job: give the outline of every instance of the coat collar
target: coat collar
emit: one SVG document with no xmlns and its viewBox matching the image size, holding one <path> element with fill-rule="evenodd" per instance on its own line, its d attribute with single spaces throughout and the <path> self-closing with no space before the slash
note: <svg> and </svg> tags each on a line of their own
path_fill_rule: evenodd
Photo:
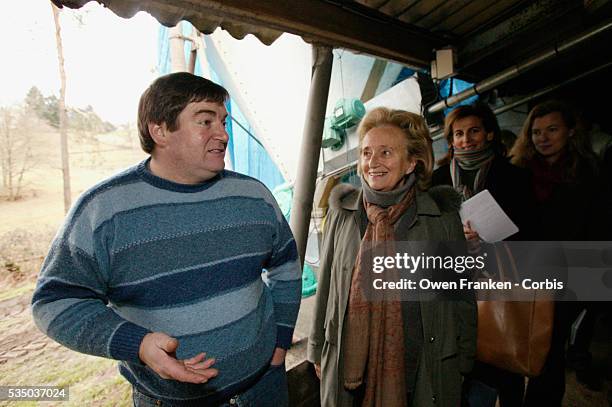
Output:
<svg viewBox="0 0 612 407">
<path fill-rule="evenodd" d="M 355 211 L 359 210 L 363 200 L 362 196 L 363 194 L 361 189 L 349 184 L 338 184 L 332 191 L 330 195 L 329 202 L 330 207 L 335 208 L 339 208 L 350 211 Z M 440 209 L 428 192 L 417 190 L 416 197 L 417 215 L 436 216 L 440 216 L 441 212 Z"/>
</svg>

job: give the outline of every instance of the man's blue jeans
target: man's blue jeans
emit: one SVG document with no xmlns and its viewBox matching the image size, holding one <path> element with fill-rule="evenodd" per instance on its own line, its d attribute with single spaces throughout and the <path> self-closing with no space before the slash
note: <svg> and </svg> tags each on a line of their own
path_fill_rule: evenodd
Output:
<svg viewBox="0 0 612 407">
<path fill-rule="evenodd" d="M 251 387 L 242 393 L 235 396 L 226 402 L 213 407 L 288 407 L 288 400 L 287 377 L 284 363 L 279 366 L 271 366 L 261 378 Z M 174 405 L 143 394 L 133 388 L 133 401 L 135 407 L 172 407 Z"/>
</svg>

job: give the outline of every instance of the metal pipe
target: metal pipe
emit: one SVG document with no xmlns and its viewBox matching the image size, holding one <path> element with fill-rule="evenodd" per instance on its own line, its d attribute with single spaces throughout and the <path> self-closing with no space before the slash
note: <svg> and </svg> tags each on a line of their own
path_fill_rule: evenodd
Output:
<svg viewBox="0 0 612 407">
<path fill-rule="evenodd" d="M 290 219 L 290 225 L 295 238 L 301 266 L 303 266 L 314 196 L 319 158 L 332 69 L 333 56 L 331 47 L 314 45 L 312 47 L 313 62 L 312 79 L 310 87 L 308 102 L 299 159 Z"/>
<path fill-rule="evenodd" d="M 442 138 L 443 138 L 443 130 L 439 130 L 438 132 L 431 134 L 432 141 L 434 142 Z"/>
<path fill-rule="evenodd" d="M 612 28 L 612 21 L 610 20 L 603 24 L 576 37 L 560 44 L 556 44 L 550 49 L 533 57 L 522 63 L 513 66 L 478 83 L 466 90 L 435 103 L 428 108 L 428 113 L 434 113 L 443 110 L 444 108 L 451 107 L 468 98 L 487 91 L 541 64 L 562 52 L 574 47 L 595 36 L 611 28 Z"/>
<path fill-rule="evenodd" d="M 507 105 L 501 106 L 493 110 L 494 115 L 498 115 L 504 113 L 509 110 L 549 93 L 564 86 L 607 68 L 612 67 L 612 61 L 611 61 L 590 70 L 582 73 L 567 80 L 562 83 L 551 85 L 513 102 Z M 443 133 L 441 130 L 433 133 L 431 135 L 433 141 L 439 140 L 443 137 Z"/>
<path fill-rule="evenodd" d="M 190 52 L 190 55 L 188 67 L 188 72 L 192 74 L 196 73 L 195 72 L 195 70 L 197 55 L 197 49 L 193 48 Z"/>
<path fill-rule="evenodd" d="M 562 44 L 557 47 L 558 51 L 562 52 L 570 48 L 603 32 L 604 32 L 612 27 L 612 21 L 608 20 L 608 21 L 593 29 L 573 39 L 569 40 Z"/>
<path fill-rule="evenodd" d="M 182 34 L 182 23 L 180 22 L 174 27 L 170 28 L 169 35 L 169 40 L 171 68 L 171 72 L 186 72 L 187 68 L 184 51 L 184 38 Z"/>
<path fill-rule="evenodd" d="M 557 89 L 576 81 L 588 76 L 599 71 L 612 66 L 612 62 L 608 62 L 581 74 L 571 78 L 564 82 L 546 87 L 530 95 L 520 99 L 507 105 L 502 106 L 493 110 L 493 114 L 497 115 L 501 114 L 518 106 L 528 102 L 534 99 L 549 93 Z"/>
<path fill-rule="evenodd" d="M 327 173 L 322 172 L 318 175 L 327 178 L 329 177 L 342 175 L 346 172 L 355 169 L 357 165 L 357 160 L 348 163 L 342 166 Z"/>
</svg>

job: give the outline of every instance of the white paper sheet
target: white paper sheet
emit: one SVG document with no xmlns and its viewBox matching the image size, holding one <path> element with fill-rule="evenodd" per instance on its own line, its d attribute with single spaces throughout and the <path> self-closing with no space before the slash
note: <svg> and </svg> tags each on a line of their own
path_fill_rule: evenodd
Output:
<svg viewBox="0 0 612 407">
<path fill-rule="evenodd" d="M 518 228 L 503 210 L 492 196 L 488 190 L 484 190 L 464 202 L 461 207 L 460 212 L 461 219 L 464 224 L 469 220 L 472 228 L 477 232 L 482 240 L 491 243 L 501 241 L 518 232 Z"/>
</svg>

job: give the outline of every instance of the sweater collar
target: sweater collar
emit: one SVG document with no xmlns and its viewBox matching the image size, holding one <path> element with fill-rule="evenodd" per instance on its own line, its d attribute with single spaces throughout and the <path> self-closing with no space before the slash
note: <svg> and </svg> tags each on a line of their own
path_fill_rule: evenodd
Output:
<svg viewBox="0 0 612 407">
<path fill-rule="evenodd" d="M 147 183 L 157 188 L 175 192 L 190 193 L 200 192 L 207 189 L 218 182 L 220 180 L 226 175 L 225 169 L 211 179 L 199 184 L 183 184 L 174 182 L 160 177 L 152 173 L 149 165 L 151 158 L 150 157 L 138 164 L 137 171 L 140 177 Z"/>
</svg>

